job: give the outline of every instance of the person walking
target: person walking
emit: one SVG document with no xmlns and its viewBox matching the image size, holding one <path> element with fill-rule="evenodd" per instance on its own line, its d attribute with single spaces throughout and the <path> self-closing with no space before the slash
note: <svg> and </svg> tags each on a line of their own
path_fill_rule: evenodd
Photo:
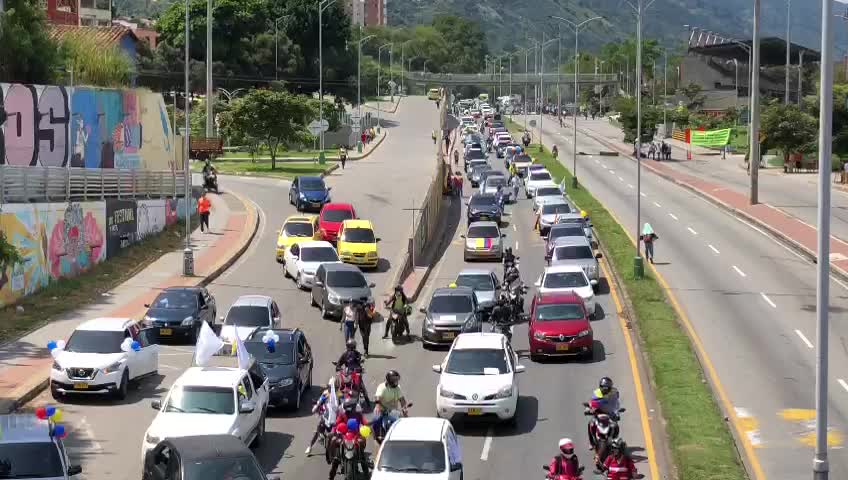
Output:
<svg viewBox="0 0 848 480">
<path fill-rule="evenodd" d="M 363 346 L 364 356 L 369 357 L 369 350 L 370 336 L 373 317 L 373 311 L 369 306 L 361 303 L 357 305 L 359 312 L 357 316 L 357 322 Z"/>
<path fill-rule="evenodd" d="M 648 260 L 652 265 L 654 262 L 654 243 L 658 238 L 658 237 L 653 230 L 651 225 L 646 222 L 643 227 L 641 239 L 644 244 L 645 248 L 645 255 Z"/>
<path fill-rule="evenodd" d="M 206 191 L 202 192 L 197 205 L 197 210 L 200 216 L 200 224 L 201 232 L 207 232 L 211 231 L 209 224 L 209 220 L 211 208 L 211 203 L 207 196 Z"/>
<path fill-rule="evenodd" d="M 346 163 L 347 159 L 347 149 L 345 146 L 341 146 L 339 150 L 339 155 L 341 167 L 344 171 Z"/>
<path fill-rule="evenodd" d="M 554 160 L 557 160 L 558 154 L 558 148 L 555 144 L 552 148 L 551 153 L 553 157 Z"/>
<path fill-rule="evenodd" d="M 446 154 L 450 152 L 450 138 L 449 134 L 445 134 L 444 139 L 445 148 L 445 152 Z"/>
</svg>

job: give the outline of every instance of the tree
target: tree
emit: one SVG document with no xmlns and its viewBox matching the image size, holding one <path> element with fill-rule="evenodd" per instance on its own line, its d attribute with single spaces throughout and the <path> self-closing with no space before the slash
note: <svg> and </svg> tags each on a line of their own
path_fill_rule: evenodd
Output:
<svg viewBox="0 0 848 480">
<path fill-rule="evenodd" d="M 105 87 L 124 87 L 129 86 L 134 69 L 131 59 L 117 46 L 101 46 L 91 36 L 77 35 L 68 36 L 61 44 L 60 52 L 65 61 L 66 67 L 74 73 L 75 84 Z"/>
<path fill-rule="evenodd" d="M 6 12 L 0 12 L 0 75 L 0 81 L 40 84 L 50 84 L 57 76 L 57 69 L 62 67 L 57 43 L 49 38 L 45 11 L 40 2 L 33 0 L 5 0 Z"/>
<path fill-rule="evenodd" d="M 15 246 L 10 243 L 7 239 L 5 232 L 0 231 L 0 290 L 8 281 L 7 271 L 16 265 L 22 263 L 24 260 Z"/>
<path fill-rule="evenodd" d="M 788 164 L 790 153 L 802 153 L 813 151 L 817 148 L 815 143 L 818 132 L 817 122 L 815 118 L 799 109 L 796 104 L 785 105 L 778 102 L 773 102 L 765 108 L 761 114 L 761 130 L 765 138 L 762 151 L 773 148 L 783 151 L 784 162 Z"/>
<path fill-rule="evenodd" d="M 695 83 L 691 82 L 682 88 L 681 89 L 681 93 L 688 99 L 687 108 L 690 110 L 700 110 L 703 106 L 705 99 L 701 92 L 702 92 L 701 86 Z"/>
<path fill-rule="evenodd" d="M 628 143 L 634 142 L 636 138 L 637 124 L 637 112 L 635 99 L 631 98 L 619 97 L 616 102 L 615 107 L 620 114 L 619 121 L 625 134 L 624 141 Z M 642 131 L 641 138 L 642 142 L 650 141 L 653 137 L 656 131 L 656 125 L 662 121 L 662 111 L 651 105 L 645 105 L 644 102 L 641 109 L 642 117 L 641 125 Z"/>
<path fill-rule="evenodd" d="M 282 91 L 256 89 L 232 101 L 228 112 L 220 117 L 223 129 L 227 132 L 240 136 L 245 139 L 260 139 L 268 147 L 271 157 L 272 169 L 276 169 L 276 153 L 280 144 L 306 143 L 312 137 L 306 129 L 306 124 L 318 116 L 317 102 L 304 95 L 297 95 Z"/>
</svg>

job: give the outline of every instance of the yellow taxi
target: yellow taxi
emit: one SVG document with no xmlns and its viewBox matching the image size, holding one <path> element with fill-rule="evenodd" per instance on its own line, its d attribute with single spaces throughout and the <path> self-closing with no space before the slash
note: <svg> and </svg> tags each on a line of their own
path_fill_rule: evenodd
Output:
<svg viewBox="0 0 848 480">
<path fill-rule="evenodd" d="M 373 226 L 369 220 L 357 219 L 349 219 L 343 221 L 339 233 L 337 245 L 340 259 L 343 262 L 365 267 L 377 268 L 379 257 L 377 249 L 377 244 L 382 239 L 375 237 Z"/>
<path fill-rule="evenodd" d="M 286 250 L 296 243 L 303 241 L 321 240 L 321 235 L 318 226 L 318 215 L 295 215 L 287 218 L 279 232 L 276 247 L 276 258 L 279 263 L 283 263 Z"/>
</svg>

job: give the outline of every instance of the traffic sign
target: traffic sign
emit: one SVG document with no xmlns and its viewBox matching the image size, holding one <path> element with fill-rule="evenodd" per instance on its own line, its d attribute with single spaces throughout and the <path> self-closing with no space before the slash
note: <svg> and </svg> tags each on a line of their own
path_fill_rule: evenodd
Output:
<svg viewBox="0 0 848 480">
<path fill-rule="evenodd" d="M 306 128 L 314 135 L 327 131 L 329 126 L 329 122 L 325 119 L 320 122 L 316 120 L 310 123 Z"/>
</svg>

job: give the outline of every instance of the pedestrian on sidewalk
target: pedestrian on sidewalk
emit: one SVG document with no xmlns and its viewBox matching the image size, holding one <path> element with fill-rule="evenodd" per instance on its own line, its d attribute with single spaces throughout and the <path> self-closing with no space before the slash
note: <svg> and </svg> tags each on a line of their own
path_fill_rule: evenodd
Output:
<svg viewBox="0 0 848 480">
<path fill-rule="evenodd" d="M 645 255 L 648 260 L 652 265 L 654 262 L 654 242 L 659 238 L 654 232 L 650 224 L 646 222 L 643 227 L 641 239 L 644 244 L 645 248 Z"/>
<path fill-rule="evenodd" d="M 655 143 L 651 142 L 648 152 L 648 158 L 656 159 L 656 147 Z"/>
<path fill-rule="evenodd" d="M 463 178 L 461 172 L 458 170 L 454 172 L 453 183 L 454 181 L 454 189 L 457 196 L 461 198 L 463 194 Z"/>
<path fill-rule="evenodd" d="M 672 148 L 671 144 L 666 144 L 666 153 L 665 158 L 668 162 L 671 158 L 672 150 Z"/>
<path fill-rule="evenodd" d="M 339 155 L 341 167 L 344 171 L 346 163 L 347 159 L 347 150 L 346 146 L 341 146 L 339 151 Z"/>
<path fill-rule="evenodd" d="M 207 196 L 206 192 L 203 191 L 198 201 L 197 210 L 200 216 L 200 224 L 201 232 L 206 232 L 211 230 L 209 226 L 209 220 L 211 208 L 211 203 Z"/>
<path fill-rule="evenodd" d="M 445 152 L 446 154 L 450 152 L 450 138 L 449 134 L 445 134 L 444 139 L 445 148 Z"/>
<path fill-rule="evenodd" d="M 558 148 L 555 144 L 552 148 L 551 153 L 553 157 L 554 160 L 557 160 L 558 154 Z"/>
<path fill-rule="evenodd" d="M 361 141 L 363 145 L 366 145 L 367 143 L 367 134 L 364 130 L 361 134 Z"/>
</svg>

